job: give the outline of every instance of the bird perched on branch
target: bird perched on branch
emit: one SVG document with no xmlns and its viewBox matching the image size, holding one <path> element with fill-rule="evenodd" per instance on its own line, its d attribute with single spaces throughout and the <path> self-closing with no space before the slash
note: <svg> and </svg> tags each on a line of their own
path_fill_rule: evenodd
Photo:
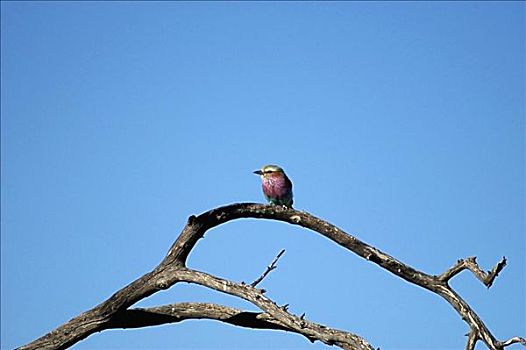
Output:
<svg viewBox="0 0 526 350">
<path fill-rule="evenodd" d="M 292 183 L 281 167 L 274 165 L 267 165 L 259 170 L 254 171 L 255 174 L 260 175 L 262 182 L 262 188 L 264 196 L 269 203 L 275 205 L 282 205 L 292 209 L 293 201 Z"/>
</svg>

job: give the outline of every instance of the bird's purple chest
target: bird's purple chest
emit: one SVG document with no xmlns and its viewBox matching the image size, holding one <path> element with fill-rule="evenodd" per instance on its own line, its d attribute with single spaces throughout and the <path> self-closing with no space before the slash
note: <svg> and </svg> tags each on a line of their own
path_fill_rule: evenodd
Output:
<svg viewBox="0 0 526 350">
<path fill-rule="evenodd" d="M 271 177 L 266 179 L 262 182 L 262 184 L 263 190 L 266 195 L 272 197 L 280 197 L 286 194 L 288 190 L 285 179 L 282 177 Z"/>
</svg>

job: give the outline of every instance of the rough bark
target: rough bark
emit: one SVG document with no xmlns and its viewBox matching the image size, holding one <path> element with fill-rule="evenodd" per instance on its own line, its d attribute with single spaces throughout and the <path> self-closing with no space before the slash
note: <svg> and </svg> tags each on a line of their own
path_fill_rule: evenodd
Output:
<svg viewBox="0 0 526 350">
<path fill-rule="evenodd" d="M 454 266 L 438 276 L 422 272 L 359 240 L 333 225 L 308 213 L 284 207 L 247 203 L 240 203 L 214 209 L 197 216 L 190 216 L 186 225 L 161 262 L 156 268 L 118 291 L 105 301 L 92 309 L 72 319 L 49 333 L 18 349 L 64 349 L 94 333 L 105 329 L 177 322 L 187 318 L 210 318 L 233 324 L 231 315 L 235 316 L 237 326 L 286 330 L 303 335 L 312 341 L 318 341 L 345 349 L 373 349 L 365 339 L 352 333 L 328 328 L 289 313 L 286 306 L 280 307 L 264 295 L 264 291 L 252 285 L 239 284 L 202 272 L 186 268 L 186 259 L 196 243 L 208 229 L 238 218 L 253 218 L 278 220 L 310 229 L 324 236 L 361 257 L 374 263 L 406 281 L 426 289 L 444 298 L 467 324 L 470 330 L 466 349 L 473 349 L 477 341 L 482 341 L 490 350 L 498 350 L 515 343 L 526 345 L 524 338 L 514 337 L 505 341 L 498 341 L 471 307 L 448 284 L 449 280 L 463 270 L 468 269 L 489 288 L 506 263 L 505 257 L 489 272 L 482 271 L 474 258 L 458 261 Z M 260 314 L 248 313 L 222 306 L 215 306 L 203 311 L 209 304 L 180 304 L 171 315 L 164 307 L 151 309 L 146 312 L 142 309 L 129 309 L 133 304 L 160 290 L 166 289 L 180 282 L 194 283 L 247 300 L 262 310 Z M 271 264 L 262 279 L 273 269 Z M 180 308 L 187 305 L 186 316 Z M 240 313 L 247 317 L 239 317 Z"/>
</svg>

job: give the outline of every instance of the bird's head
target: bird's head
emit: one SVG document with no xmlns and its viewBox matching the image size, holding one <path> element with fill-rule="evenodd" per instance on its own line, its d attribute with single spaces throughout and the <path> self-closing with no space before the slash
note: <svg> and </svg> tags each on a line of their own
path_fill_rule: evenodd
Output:
<svg viewBox="0 0 526 350">
<path fill-rule="evenodd" d="M 254 171 L 253 173 L 259 175 L 263 178 L 267 178 L 272 177 L 278 175 L 284 175 L 284 172 L 282 168 L 278 166 L 274 165 L 266 165 L 259 170 Z"/>
</svg>

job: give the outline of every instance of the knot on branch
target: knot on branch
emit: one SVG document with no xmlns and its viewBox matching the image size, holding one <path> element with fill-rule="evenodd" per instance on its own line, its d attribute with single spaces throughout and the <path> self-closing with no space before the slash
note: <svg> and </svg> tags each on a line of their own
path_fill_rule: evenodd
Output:
<svg viewBox="0 0 526 350">
<path fill-rule="evenodd" d="M 190 215 L 187 220 L 187 225 L 193 225 L 196 219 L 196 216 L 194 215 Z"/>
<path fill-rule="evenodd" d="M 159 279 L 156 283 L 156 287 L 160 290 L 164 290 L 168 289 L 171 285 L 164 279 Z"/>
<path fill-rule="evenodd" d="M 301 222 L 301 217 L 298 215 L 294 215 L 290 217 L 290 220 L 295 223 L 298 224 Z"/>
</svg>

